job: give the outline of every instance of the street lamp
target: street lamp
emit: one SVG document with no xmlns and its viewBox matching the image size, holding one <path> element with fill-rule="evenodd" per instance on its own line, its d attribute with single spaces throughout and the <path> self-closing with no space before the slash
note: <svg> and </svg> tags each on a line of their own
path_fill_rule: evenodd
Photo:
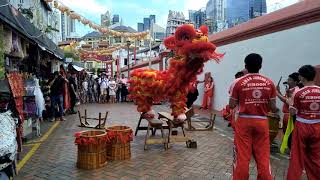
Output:
<svg viewBox="0 0 320 180">
<path fill-rule="evenodd" d="M 126 78 L 130 78 L 130 67 L 129 54 L 129 50 L 131 43 L 129 40 L 126 41 L 127 45 L 126 43 L 127 47 L 127 57 L 128 71 L 128 77 Z"/>
</svg>

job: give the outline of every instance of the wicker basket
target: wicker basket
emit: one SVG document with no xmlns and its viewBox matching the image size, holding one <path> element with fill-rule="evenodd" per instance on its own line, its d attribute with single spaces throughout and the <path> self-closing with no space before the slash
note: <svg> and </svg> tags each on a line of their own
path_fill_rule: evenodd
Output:
<svg viewBox="0 0 320 180">
<path fill-rule="evenodd" d="M 274 140 L 276 137 L 278 133 L 279 125 L 280 118 L 279 116 L 271 115 L 269 113 L 268 117 L 269 123 L 269 130 L 270 146 L 271 144 Z"/>
<path fill-rule="evenodd" d="M 107 159 L 110 160 L 123 160 L 130 159 L 131 157 L 131 150 L 130 141 L 126 141 L 124 142 L 118 137 L 120 136 L 114 136 L 109 143 L 108 142 L 106 146 L 107 148 Z M 108 134 L 111 132 L 115 133 L 116 134 L 121 134 L 122 137 L 125 137 L 132 136 L 132 130 L 130 127 L 124 126 L 114 126 L 106 128 L 106 130 Z"/>
<path fill-rule="evenodd" d="M 95 169 L 103 167 L 107 164 L 106 149 L 105 143 L 106 142 L 101 139 L 106 136 L 106 132 L 102 131 L 83 131 L 79 137 L 94 138 L 96 143 L 94 144 L 82 145 L 78 145 L 77 167 L 83 169 Z"/>
</svg>

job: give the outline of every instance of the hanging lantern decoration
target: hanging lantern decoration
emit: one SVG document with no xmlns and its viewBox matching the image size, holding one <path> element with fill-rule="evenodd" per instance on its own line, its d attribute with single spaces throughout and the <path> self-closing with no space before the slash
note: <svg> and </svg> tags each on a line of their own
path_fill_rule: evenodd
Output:
<svg viewBox="0 0 320 180">
<path fill-rule="evenodd" d="M 95 24 L 89 20 L 74 12 L 73 12 L 67 7 L 63 5 L 59 5 L 59 2 L 56 0 L 44 0 L 47 2 L 53 2 L 53 6 L 57 9 L 62 13 L 67 13 L 65 14 L 71 18 L 71 19 L 75 19 L 82 23 L 84 25 L 88 25 L 89 23 L 89 27 L 102 33 L 103 34 L 111 35 L 111 36 L 128 38 L 139 39 L 145 39 L 149 33 L 149 31 L 144 32 L 140 33 L 126 33 L 115 31 L 110 29 L 104 28 L 102 26 Z"/>
<path fill-rule="evenodd" d="M 85 25 L 87 25 L 91 22 L 88 20 L 83 18 L 82 20 L 81 18 L 81 23 Z"/>
</svg>

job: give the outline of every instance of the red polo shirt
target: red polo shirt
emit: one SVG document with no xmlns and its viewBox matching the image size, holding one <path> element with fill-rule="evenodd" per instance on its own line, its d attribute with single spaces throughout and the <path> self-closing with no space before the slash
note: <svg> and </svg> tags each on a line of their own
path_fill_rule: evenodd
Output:
<svg viewBox="0 0 320 180">
<path fill-rule="evenodd" d="M 239 115 L 243 115 L 266 116 L 270 110 L 269 101 L 276 98 L 276 90 L 275 86 L 272 81 L 268 78 L 262 75 L 253 73 L 255 74 L 248 74 L 240 78 L 236 79 L 232 86 L 231 85 L 230 94 L 231 98 L 239 102 Z"/>
</svg>

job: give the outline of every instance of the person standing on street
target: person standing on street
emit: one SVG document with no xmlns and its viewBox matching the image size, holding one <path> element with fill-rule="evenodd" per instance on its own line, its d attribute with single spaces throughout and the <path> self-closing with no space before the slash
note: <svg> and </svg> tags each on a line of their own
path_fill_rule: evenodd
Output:
<svg viewBox="0 0 320 180">
<path fill-rule="evenodd" d="M 72 114 L 76 114 L 77 112 L 75 110 L 75 106 L 77 102 L 79 99 L 77 91 L 76 78 L 76 73 L 74 72 L 72 72 L 70 77 L 69 78 L 69 89 L 71 101 L 70 113 Z"/>
<path fill-rule="evenodd" d="M 64 110 L 63 105 L 63 85 L 66 81 L 67 82 L 69 81 L 61 75 L 57 70 L 54 74 L 54 79 L 50 82 L 51 98 L 51 106 L 53 114 L 56 120 L 61 119 L 59 120 L 63 121 L 65 120 L 63 117 Z M 52 119 L 51 121 L 53 121 Z"/>
<path fill-rule="evenodd" d="M 116 94 L 117 84 L 115 80 L 111 77 L 109 83 L 109 94 L 111 102 L 111 103 L 115 103 L 116 101 Z"/>
<path fill-rule="evenodd" d="M 100 91 L 100 95 L 99 102 L 101 103 L 105 103 L 107 99 L 108 91 L 107 93 L 108 84 L 108 80 L 105 74 L 102 74 L 100 80 L 99 78 Z"/>
<path fill-rule="evenodd" d="M 114 75 L 114 79 L 117 85 L 116 90 L 116 102 L 120 102 L 120 98 L 121 88 L 121 84 L 120 79 L 116 76 L 118 75 Z"/>
<path fill-rule="evenodd" d="M 203 99 L 201 108 L 206 109 L 204 110 L 209 109 L 211 110 L 212 106 L 212 105 L 214 86 L 213 78 L 210 76 L 209 78 L 208 76 L 208 80 L 205 83 L 205 87 Z"/>
<path fill-rule="evenodd" d="M 187 96 L 187 103 L 186 101 L 187 108 L 189 108 L 190 109 L 195 101 L 196 101 L 199 94 L 197 87 L 198 84 L 196 80 L 195 82 L 191 82 L 189 86 L 189 90 Z"/>
<path fill-rule="evenodd" d="M 287 84 L 288 85 L 288 89 L 287 87 L 286 91 L 285 95 L 282 95 L 279 85 L 277 85 L 277 95 L 278 97 L 283 103 L 282 111 L 284 115 L 283 116 L 283 126 L 282 130 L 284 135 L 286 131 L 289 118 L 289 101 L 292 96 L 293 92 L 297 91 L 300 88 L 296 85 L 299 83 L 299 73 L 295 72 L 291 74 L 290 74 L 287 81 L 283 84 Z M 288 142 L 289 140 L 288 146 L 291 147 L 291 137 L 290 135 Z"/>
<path fill-rule="evenodd" d="M 121 84 L 121 102 L 126 102 L 127 100 L 128 91 L 127 86 L 128 79 L 126 78 L 125 77 L 123 73 L 120 80 Z"/>
<path fill-rule="evenodd" d="M 292 97 L 292 101 L 289 108 L 289 111 L 292 116 L 296 115 L 296 121 L 294 125 L 291 150 L 291 155 L 287 178 L 287 180 L 300 180 L 304 169 L 306 170 L 306 173 L 309 180 L 315 180 L 319 179 L 320 167 L 320 87 L 315 85 L 314 81 L 316 76 L 316 71 L 314 67 L 310 65 L 303 65 L 299 70 L 299 78 L 304 87 L 298 90 L 294 93 Z"/>
<path fill-rule="evenodd" d="M 235 80 L 232 85 L 230 91 L 230 96 L 229 105 L 232 110 L 239 105 L 239 115 L 237 119 L 235 119 L 234 158 L 233 180 L 249 180 L 249 165 L 252 154 L 256 162 L 258 174 L 257 177 L 258 180 L 269 180 L 273 179 L 270 167 L 270 153 L 269 130 L 269 124 L 267 116 L 269 114 L 274 116 L 277 110 L 276 105 L 276 88 L 272 81 L 268 78 L 259 74 L 259 72 L 262 66 L 262 58 L 259 54 L 251 53 L 245 59 L 245 66 L 248 71 L 248 74 Z"/>
</svg>

